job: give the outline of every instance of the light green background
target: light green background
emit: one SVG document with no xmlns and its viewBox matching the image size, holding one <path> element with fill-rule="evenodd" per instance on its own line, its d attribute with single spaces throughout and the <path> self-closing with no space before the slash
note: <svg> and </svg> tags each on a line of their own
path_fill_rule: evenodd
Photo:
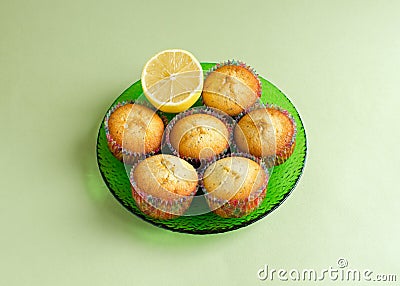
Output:
<svg viewBox="0 0 400 286">
<path fill-rule="evenodd" d="M 399 1 L 240 1 L 241 5 L 227 1 L 92 1 L 21 1 L 1 0 L 0 5 L 0 117 L 2 124 L 0 172 L 0 285 L 271 285 L 271 281 L 258 281 L 257 270 L 265 264 L 275 268 L 320 269 L 336 265 L 337 258 L 345 257 L 352 268 L 371 269 L 376 273 L 397 274 L 399 279 L 399 151 L 399 106 L 400 28 Z M 140 77 L 142 67 L 153 54 L 167 48 L 189 49 L 200 61 L 220 61 L 233 58 L 245 61 L 285 92 L 299 110 L 307 130 L 309 151 L 305 171 L 296 189 L 284 204 L 266 218 L 246 228 L 221 235 L 197 236 L 174 233 L 154 227 L 140 220 L 121 207 L 108 191 L 98 172 L 95 155 L 96 133 L 106 109 L 121 92 Z M 299 285 L 360 285 L 364 283 L 324 282 L 295 283 Z M 294 282 L 277 282 L 273 285 L 290 285 Z"/>
</svg>

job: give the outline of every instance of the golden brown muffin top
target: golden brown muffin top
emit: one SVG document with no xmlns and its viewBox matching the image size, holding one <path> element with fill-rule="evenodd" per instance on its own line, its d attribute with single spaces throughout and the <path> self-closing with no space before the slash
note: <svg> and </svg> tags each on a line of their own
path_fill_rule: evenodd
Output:
<svg viewBox="0 0 400 286">
<path fill-rule="evenodd" d="M 260 89 L 260 85 L 259 81 L 255 75 L 248 69 L 244 67 L 235 65 L 226 65 L 219 68 L 218 67 L 215 71 L 219 73 L 222 73 L 235 78 L 241 81 L 252 90 L 257 93 Z"/>
<path fill-rule="evenodd" d="M 266 178 L 266 174 L 263 168 L 259 164 L 252 160 L 244 157 L 226 157 L 215 162 L 207 168 L 204 174 L 203 184 L 208 194 L 211 194 L 215 197 L 225 200 L 232 200 L 236 199 L 241 200 L 248 198 L 250 194 L 262 188 Z"/>
<path fill-rule="evenodd" d="M 136 104 L 126 104 L 116 109 L 111 115 L 108 121 L 108 125 L 110 136 L 115 140 L 117 144 L 123 147 L 123 148 L 132 152 L 142 153 L 147 153 L 158 150 L 160 148 L 164 127 L 163 121 L 161 119 L 153 110 L 142 105 Z"/>
<path fill-rule="evenodd" d="M 234 131 L 234 139 L 238 147 L 241 151 L 246 152 L 258 157 L 264 157 L 282 153 L 287 149 L 291 142 L 295 132 L 295 127 L 289 117 L 280 110 L 273 108 L 263 108 L 261 109 L 253 110 L 244 116 L 237 124 Z"/>
<path fill-rule="evenodd" d="M 178 199 L 182 196 L 187 196 L 196 190 L 198 182 L 198 176 L 194 167 L 184 160 L 172 155 L 162 154 L 152 156 L 140 162 L 135 168 L 133 174 L 133 179 L 138 189 L 150 195 L 165 199 Z"/>
<path fill-rule="evenodd" d="M 233 65 L 226 65 L 216 69 L 208 75 L 204 83 L 203 92 L 203 100 L 206 105 L 217 108 L 232 116 L 235 116 L 242 112 L 247 108 L 254 104 L 258 97 L 258 95 L 261 89 L 258 78 L 249 70 L 245 67 Z"/>
<path fill-rule="evenodd" d="M 200 159 L 201 158 L 209 158 L 224 151 L 229 145 L 229 132 L 225 124 L 219 119 L 214 116 L 206 114 L 192 114 L 178 120 L 172 128 L 170 134 L 170 144 L 176 149 L 180 155 L 187 157 Z"/>
</svg>

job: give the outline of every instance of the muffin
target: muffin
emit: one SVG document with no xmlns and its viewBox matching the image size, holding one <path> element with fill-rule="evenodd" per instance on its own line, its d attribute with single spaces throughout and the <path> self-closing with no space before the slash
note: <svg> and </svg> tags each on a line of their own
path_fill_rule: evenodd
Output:
<svg viewBox="0 0 400 286">
<path fill-rule="evenodd" d="M 209 109 L 193 109 L 179 115 L 171 122 L 166 131 L 167 141 L 175 154 L 182 158 L 196 161 L 205 160 L 209 160 L 220 154 L 224 153 L 229 148 L 231 134 L 229 125 L 226 119 L 228 118 L 219 117 L 219 114 Z"/>
<path fill-rule="evenodd" d="M 207 106 L 216 108 L 232 116 L 236 116 L 246 110 L 254 104 L 261 95 L 261 84 L 256 73 L 248 66 L 243 63 L 234 61 L 229 61 L 226 63 L 217 65 L 207 76 L 204 83 L 202 96 L 204 104 Z"/>
<path fill-rule="evenodd" d="M 164 124 L 160 117 L 151 109 L 143 105 L 131 103 L 121 103 L 112 108 L 106 117 L 105 124 L 108 143 L 109 148 L 117 159 L 122 160 L 124 155 L 128 157 L 133 157 L 139 155 L 153 154 L 159 151 L 164 130 Z"/>
<path fill-rule="evenodd" d="M 239 151 L 249 153 L 257 157 L 270 158 L 274 158 L 275 165 L 281 164 L 289 158 L 293 152 L 295 147 L 296 127 L 293 117 L 285 110 L 273 106 L 269 106 L 265 108 L 256 109 L 243 116 L 235 127 L 234 132 L 234 141 Z"/>
<path fill-rule="evenodd" d="M 266 168 L 258 163 L 254 157 L 247 156 L 239 154 L 232 154 L 230 157 L 226 157 L 216 161 L 209 165 L 205 170 L 203 176 L 202 185 L 207 202 L 213 212 L 222 217 L 241 217 L 255 210 L 260 204 L 265 196 L 269 176 Z"/>
<path fill-rule="evenodd" d="M 132 168 L 130 176 L 132 195 L 137 205 L 142 212 L 156 219 L 171 219 L 182 215 L 189 207 L 195 193 L 196 193 L 198 184 L 198 176 L 194 167 L 184 160 L 172 155 L 163 154 L 159 154 L 147 158 L 141 161 Z"/>
</svg>

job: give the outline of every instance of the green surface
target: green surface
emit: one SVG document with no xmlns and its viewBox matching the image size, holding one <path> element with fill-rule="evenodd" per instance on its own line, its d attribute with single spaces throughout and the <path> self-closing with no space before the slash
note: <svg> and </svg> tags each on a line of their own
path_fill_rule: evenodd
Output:
<svg viewBox="0 0 400 286">
<path fill-rule="evenodd" d="M 400 1 L 320 0 L 240 1 L 99 1 L 1 0 L 0 6 L 0 118 L 2 125 L 0 172 L 0 286 L 68 286 L 94 285 L 98 286 L 209 285 L 225 286 L 262 285 L 372 285 L 396 285 L 400 283 L 329 281 L 258 281 L 257 272 L 265 263 L 274 268 L 325 268 L 336 265 L 338 257 L 345 257 L 352 268 L 370 269 L 376 273 L 399 273 L 399 171 L 400 153 L 396 150 L 400 140 L 399 127 Z M 190 50 L 201 62 L 217 62 L 235 58 L 245 61 L 284 92 L 300 112 L 307 132 L 307 163 L 299 183 L 284 204 L 265 218 L 245 228 L 217 235 L 188 235 L 157 228 L 131 214 L 116 201 L 107 188 L 98 169 L 95 150 L 97 135 L 103 116 L 115 99 L 140 77 L 142 67 L 152 55 L 169 47 Z"/>
<path fill-rule="evenodd" d="M 97 146 L 97 154 L 99 166 L 105 181 L 110 190 L 120 203 L 131 212 L 156 225 L 170 230 L 182 232 L 198 234 L 217 233 L 233 230 L 247 225 L 265 216 L 273 209 L 279 206 L 294 188 L 302 172 L 304 166 L 306 154 L 306 137 L 303 125 L 297 111 L 293 105 L 281 91 L 265 79 L 261 77 L 262 91 L 261 101 L 264 103 L 270 103 L 275 104 L 287 110 L 293 115 L 296 122 L 297 131 L 296 140 L 296 146 L 292 155 L 284 164 L 274 167 L 268 185 L 268 190 L 265 198 L 259 208 L 246 216 L 239 218 L 223 218 L 218 216 L 211 212 L 206 214 L 194 216 L 184 216 L 170 220 L 163 220 L 155 219 L 144 214 L 139 210 L 132 196 L 129 180 L 124 164 L 116 159 L 108 149 L 104 123 L 100 127 Z M 137 81 L 119 96 L 115 101 L 112 106 L 123 101 L 135 100 L 143 94 L 141 82 Z M 202 63 L 202 67 L 205 72 L 215 65 L 211 63 Z M 201 100 L 197 103 L 201 105 Z"/>
</svg>

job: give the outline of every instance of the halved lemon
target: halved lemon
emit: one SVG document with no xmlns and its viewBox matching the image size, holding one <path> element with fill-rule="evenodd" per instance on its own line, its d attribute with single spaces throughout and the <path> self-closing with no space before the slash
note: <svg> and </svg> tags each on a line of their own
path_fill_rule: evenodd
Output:
<svg viewBox="0 0 400 286">
<path fill-rule="evenodd" d="M 144 94 L 151 104 L 155 106 L 159 110 L 170 113 L 177 113 L 185 110 L 192 106 L 197 101 L 201 94 L 203 86 L 203 70 L 198 60 L 188 51 L 177 49 L 163 51 L 152 57 L 145 65 L 141 77 L 141 82 Z"/>
</svg>

